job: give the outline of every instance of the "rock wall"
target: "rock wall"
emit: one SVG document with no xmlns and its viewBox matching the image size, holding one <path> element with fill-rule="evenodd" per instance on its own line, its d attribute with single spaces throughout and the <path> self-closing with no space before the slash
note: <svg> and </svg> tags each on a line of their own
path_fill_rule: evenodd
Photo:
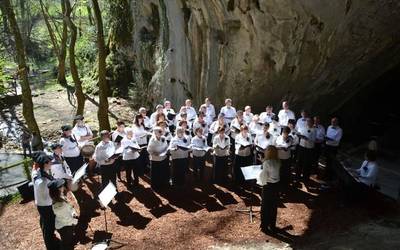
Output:
<svg viewBox="0 0 400 250">
<path fill-rule="evenodd" d="M 267 104 L 277 105 L 284 99 L 291 101 L 295 107 L 321 112 L 333 112 L 367 85 L 371 81 L 400 62 L 400 2 L 388 0 L 243 0 L 131 0 L 131 7 L 134 14 L 134 48 L 136 55 L 135 68 L 136 82 L 146 91 L 141 97 L 153 104 L 162 101 L 162 96 L 172 100 L 177 108 L 188 97 L 193 98 L 196 105 L 200 104 L 206 96 L 210 96 L 217 105 L 221 105 L 224 98 L 231 97 L 234 101 L 234 106 L 240 108 L 249 103 L 256 111 L 260 111 Z"/>
</svg>

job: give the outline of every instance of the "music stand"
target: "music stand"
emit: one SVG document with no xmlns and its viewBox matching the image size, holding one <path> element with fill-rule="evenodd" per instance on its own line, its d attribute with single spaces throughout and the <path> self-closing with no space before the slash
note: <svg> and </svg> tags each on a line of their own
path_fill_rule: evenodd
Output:
<svg viewBox="0 0 400 250">
<path fill-rule="evenodd" d="M 252 165 L 250 166 L 242 167 L 241 170 L 246 181 L 255 180 L 257 179 L 260 174 L 262 170 L 262 168 L 261 170 L 262 165 Z M 250 224 L 251 223 L 253 223 L 253 214 L 261 211 L 254 211 L 253 208 L 252 204 L 250 201 L 250 205 L 248 208 L 244 209 L 237 209 L 236 212 L 248 213 L 249 215 Z M 251 192 L 252 198 L 254 195 L 254 187 L 255 186 L 251 185 Z"/>
<path fill-rule="evenodd" d="M 117 192 L 116 188 L 112 182 L 110 181 L 108 185 L 104 188 L 98 196 L 101 207 L 101 208 L 104 212 L 105 233 L 104 236 L 105 239 L 94 243 L 94 247 L 91 249 L 107 249 L 103 247 L 107 246 L 107 248 L 112 240 L 111 239 L 112 234 L 108 233 L 107 221 L 106 214 L 106 210 L 108 205 L 115 196 Z"/>
</svg>

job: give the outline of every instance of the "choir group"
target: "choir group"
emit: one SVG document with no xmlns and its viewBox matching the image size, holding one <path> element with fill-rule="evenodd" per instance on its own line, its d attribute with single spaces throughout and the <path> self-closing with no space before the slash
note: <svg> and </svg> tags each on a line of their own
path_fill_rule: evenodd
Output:
<svg viewBox="0 0 400 250">
<path fill-rule="evenodd" d="M 239 187 L 245 182 L 241 167 L 262 163 L 263 169 L 257 182 L 263 186 L 261 230 L 274 230 L 278 192 L 287 189 L 292 182 L 302 181 L 307 184 L 312 172 L 316 167 L 323 148 L 327 154 L 327 173 L 333 171 L 330 167 L 338 149 L 343 132 L 339 126 L 337 117 L 333 117 L 327 129 L 320 123 L 319 117 L 310 118 L 305 110 L 297 120 L 294 112 L 290 110 L 288 102 L 284 101 L 277 115 L 269 104 L 261 114 L 253 114 L 250 106 L 246 106 L 243 111 L 233 107 L 231 99 L 226 99 L 225 104 L 218 113 L 208 97 L 197 111 L 189 98 L 176 113 L 170 101 L 165 101 L 163 105 L 157 105 L 155 110 L 148 118 L 146 108 L 140 108 L 134 118 L 132 126 L 127 126 L 124 121 L 118 121 L 115 131 L 100 131 L 100 141 L 95 147 L 92 159 L 96 162 L 101 178 L 103 188 L 111 181 L 116 186 L 117 177 L 121 179 L 120 173 L 123 168 L 126 172 L 126 182 L 132 187 L 138 184 L 141 177 L 150 169 L 151 186 L 155 191 L 173 186 L 181 187 L 185 185 L 189 166 L 198 181 L 205 181 L 205 170 L 207 159 L 213 159 L 207 166 L 212 166 L 212 178 L 215 183 L 222 183 L 232 179 L 234 184 Z M 33 174 L 36 204 L 40 214 L 42 231 L 47 249 L 54 249 L 53 235 L 55 229 L 59 230 L 63 246 L 67 249 L 72 246 L 71 229 L 76 223 L 75 213 L 65 198 L 65 189 L 74 174 L 83 164 L 85 160 L 81 151 L 86 147 L 93 147 L 93 133 L 82 116 L 76 116 L 74 127 L 67 125 L 62 126 L 62 137 L 59 142 L 52 145 L 53 157 L 42 155 L 37 157 Z M 295 173 L 292 179 L 292 167 Z"/>
</svg>

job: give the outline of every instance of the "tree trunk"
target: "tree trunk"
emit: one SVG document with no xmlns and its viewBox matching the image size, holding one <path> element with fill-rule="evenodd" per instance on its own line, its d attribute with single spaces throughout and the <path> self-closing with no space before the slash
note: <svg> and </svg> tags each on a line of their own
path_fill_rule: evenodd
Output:
<svg viewBox="0 0 400 250">
<path fill-rule="evenodd" d="M 93 19 L 92 15 L 91 8 L 88 3 L 87 7 L 88 17 L 90 26 L 94 25 L 93 24 Z"/>
<path fill-rule="evenodd" d="M 40 131 L 34 116 L 33 105 L 30 87 L 28 77 L 24 46 L 20 31 L 18 25 L 16 21 L 15 15 L 9 0 L 2 0 L 0 7 L 4 15 L 8 15 L 7 16 L 12 34 L 13 33 L 15 41 L 16 51 L 18 66 L 18 72 L 21 79 L 22 98 L 23 108 L 23 115 L 26 121 L 28 127 L 32 134 L 36 134 L 37 138 L 40 138 L 38 147 L 43 149 L 43 145 L 41 140 Z"/>
<path fill-rule="evenodd" d="M 75 45 L 77 37 L 77 28 L 73 22 L 71 18 L 71 11 L 72 13 L 71 7 L 70 0 L 66 0 L 65 3 L 66 10 L 65 15 L 66 20 L 69 28 L 71 32 L 71 38 L 69 48 L 69 58 L 71 74 L 75 85 L 75 95 L 77 99 L 77 106 L 76 115 L 83 115 L 84 110 L 85 98 L 82 87 L 82 83 L 79 77 L 78 69 L 77 68 L 75 58 Z"/>
<path fill-rule="evenodd" d="M 49 33 L 50 39 L 52 43 L 54 52 L 57 57 L 58 61 L 58 67 L 57 80 L 62 86 L 66 86 L 67 84 L 65 72 L 65 68 L 66 48 L 67 38 L 68 34 L 67 25 L 65 20 L 63 20 L 63 29 L 62 31 L 60 44 L 58 44 L 57 38 L 53 29 L 50 22 L 50 18 L 46 10 L 42 0 L 39 0 L 43 17 L 44 20 Z M 65 7 L 64 0 L 62 0 L 61 3 L 62 9 L 62 13 L 65 14 Z M 57 28 L 56 25 L 55 28 Z"/>
<path fill-rule="evenodd" d="M 65 18 L 63 18 L 62 31 L 62 35 L 60 45 L 59 55 L 58 66 L 58 72 L 57 79 L 59 83 L 63 86 L 67 86 L 66 75 L 65 63 L 66 57 L 66 50 L 67 40 L 68 36 L 67 23 Z M 61 0 L 61 7 L 63 15 L 65 16 L 65 0 Z"/>
<path fill-rule="evenodd" d="M 98 74 L 99 96 L 99 103 L 98 114 L 99 126 L 100 130 L 110 130 L 110 125 L 108 115 L 108 98 L 107 100 L 108 92 L 106 78 L 106 50 L 105 46 L 103 28 L 103 24 L 100 9 L 97 0 L 92 0 L 93 9 L 96 22 L 97 32 L 98 59 Z"/>
</svg>

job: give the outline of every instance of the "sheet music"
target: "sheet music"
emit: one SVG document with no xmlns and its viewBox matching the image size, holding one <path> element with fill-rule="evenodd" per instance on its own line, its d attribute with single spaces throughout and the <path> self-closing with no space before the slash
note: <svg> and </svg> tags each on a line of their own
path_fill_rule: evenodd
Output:
<svg viewBox="0 0 400 250">
<path fill-rule="evenodd" d="M 118 147 L 120 148 L 116 149 L 114 154 L 122 154 L 122 153 L 124 149 L 123 147 Z"/>
<path fill-rule="evenodd" d="M 104 188 L 100 194 L 98 195 L 99 199 L 100 202 L 103 207 L 107 207 L 108 205 L 117 193 L 116 186 L 115 188 L 114 184 L 110 181 L 108 185 Z"/>
<path fill-rule="evenodd" d="M 76 172 L 73 178 L 72 183 L 78 183 L 80 179 L 81 178 L 85 175 L 87 166 L 88 166 L 88 163 L 86 163 L 80 167 Z"/>
<path fill-rule="evenodd" d="M 258 178 L 262 170 L 261 167 L 263 165 L 249 165 L 251 166 L 242 167 L 241 170 L 244 176 L 245 180 L 253 180 Z"/>
<path fill-rule="evenodd" d="M 206 151 L 206 152 L 212 149 L 212 147 L 207 146 L 202 148 L 200 147 L 192 147 L 192 150 L 202 151 Z"/>
<path fill-rule="evenodd" d="M 159 154 L 160 157 L 166 156 L 168 152 L 168 147 L 167 149 Z"/>
</svg>

